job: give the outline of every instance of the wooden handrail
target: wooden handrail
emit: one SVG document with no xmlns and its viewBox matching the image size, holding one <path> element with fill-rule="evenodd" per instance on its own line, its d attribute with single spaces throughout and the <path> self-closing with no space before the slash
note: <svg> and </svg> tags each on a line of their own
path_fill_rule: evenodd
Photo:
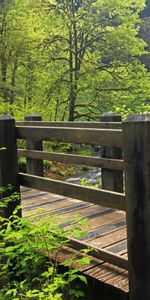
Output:
<svg viewBox="0 0 150 300">
<path fill-rule="evenodd" d="M 81 128 L 89 128 L 114 129 L 121 129 L 122 127 L 122 123 L 120 122 L 54 122 L 36 121 L 20 121 L 15 123 L 17 124 L 15 125 L 20 126 L 35 126 L 52 127 L 64 127 Z"/>
<path fill-rule="evenodd" d="M 100 145 L 115 146 L 121 147 L 122 145 L 122 130 L 116 129 L 93 129 L 73 128 L 69 128 L 63 127 L 65 128 L 55 127 L 56 128 L 50 127 L 40 127 L 42 126 L 34 127 L 20 126 L 16 126 L 16 137 L 20 139 L 27 139 L 35 141 L 39 141 L 44 140 L 42 141 L 64 142 L 68 142 L 80 144 Z"/>
<path fill-rule="evenodd" d="M 109 159 L 98 157 L 85 156 L 69 154 L 56 153 L 50 152 L 41 151 L 33 150 L 18 149 L 17 154 L 18 152 L 18 157 L 24 157 L 32 159 L 38 159 L 43 160 L 56 161 L 64 163 L 74 164 L 81 165 L 85 165 L 95 167 L 104 167 L 108 169 L 117 170 L 122 170 L 124 169 L 123 160 L 115 159 Z"/>
<path fill-rule="evenodd" d="M 125 211 L 126 209 L 125 195 L 123 194 L 109 191 L 98 189 L 82 186 L 57 180 L 49 179 L 36 176 L 32 175 L 28 175 L 23 173 L 19 173 L 19 176 L 20 184 L 27 187 L 33 188 L 44 191 L 61 195 L 75 199 L 83 200 L 83 201 L 95 204 L 96 205 L 101 205 L 107 207 Z"/>
<path fill-rule="evenodd" d="M 71 247 L 79 251 L 83 249 L 92 249 L 89 251 L 89 255 L 96 258 L 110 263 L 121 268 L 128 270 L 128 260 L 125 258 L 115 254 L 109 251 L 102 249 L 98 249 L 94 247 L 91 247 L 91 245 L 87 243 L 81 242 L 78 240 L 74 239 L 70 239 L 69 243 L 69 247 Z"/>
</svg>

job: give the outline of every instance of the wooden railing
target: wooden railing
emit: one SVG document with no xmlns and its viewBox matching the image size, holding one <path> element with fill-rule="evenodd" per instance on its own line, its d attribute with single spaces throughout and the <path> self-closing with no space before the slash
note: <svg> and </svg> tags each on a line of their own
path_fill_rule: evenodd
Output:
<svg viewBox="0 0 150 300">
<path fill-rule="evenodd" d="M 110 129 L 122 129 L 122 123 L 120 122 L 91 122 L 93 123 L 87 122 L 53 122 L 35 121 L 20 121 L 15 123 L 17 124 L 15 125 L 20 126 L 34 126 L 51 127 L 63 127 L 80 128 L 85 128 Z M 34 119 L 34 118 L 35 117 L 31 118 Z"/>
<path fill-rule="evenodd" d="M 41 152 L 43 150 L 42 141 L 31 140 L 29 138 L 26 142 L 26 149 L 18 149 L 18 156 L 21 157 L 22 156 L 27 158 L 27 173 L 40 176 L 43 176 L 43 159 L 62 162 L 64 163 L 81 164 L 96 167 L 101 167 L 102 179 L 102 188 L 108 190 L 119 192 L 123 192 L 123 167 L 121 143 L 117 140 L 119 147 L 110 147 L 105 146 L 101 147 L 101 157 L 97 158 L 98 157 L 76 156 L 77 155 L 55 153 Z M 40 115 L 25 115 L 25 121 L 20 122 L 16 122 L 17 127 L 23 126 L 35 127 L 39 126 L 44 127 L 50 127 L 54 129 L 55 127 L 64 128 L 71 128 L 100 129 L 110 129 L 108 130 L 116 129 L 114 130 L 121 129 L 122 125 L 121 120 L 121 116 L 115 113 L 108 113 L 101 116 L 102 122 L 88 123 L 90 122 L 77 122 L 79 123 L 71 122 L 42 122 L 42 119 Z M 96 139 L 92 142 L 97 143 Z M 87 134 L 90 132 L 86 130 Z M 104 134 L 107 132 L 104 130 Z"/>
<path fill-rule="evenodd" d="M 136 115 L 128 117 L 128 120 L 122 123 L 109 122 L 89 123 L 57 123 L 36 121 L 18 122 L 15 126 L 15 122 L 12 118 L 4 117 L 0 117 L 0 147 L 4 147 L 7 149 L 0 152 L 0 164 L 1 168 L 0 185 L 13 184 L 13 191 L 18 191 L 20 184 L 29 187 L 62 195 L 100 205 L 126 211 L 129 261 L 107 251 L 93 249 L 92 254 L 94 256 L 129 270 L 130 290 L 130 300 L 141 300 L 141 295 L 144 295 L 145 300 L 150 300 L 150 222 L 150 152 L 150 115 Z M 38 162 L 47 159 L 75 164 L 81 164 L 102 167 L 102 170 L 107 171 L 107 177 L 110 173 L 111 183 L 107 189 L 96 189 L 45 178 L 36 173 L 36 167 L 28 174 L 18 173 L 16 139 L 22 139 L 27 141 L 28 149 L 18 150 L 18 157 L 24 156 L 29 159 L 29 163 Z M 103 157 L 85 157 L 70 154 L 50 153 L 42 151 L 42 141 L 69 142 L 104 146 Z M 77 250 L 88 246 L 76 240 L 72 240 L 71 243 Z M 121 188 L 116 185 L 117 189 L 121 189 L 122 193 L 115 191 L 113 177 L 121 182 Z M 116 158 L 116 152 L 121 154 L 115 150 L 123 147 L 123 152 L 124 162 L 120 157 Z M 13 206 L 9 206 L 6 215 L 10 215 L 15 207 L 18 203 L 13 203 Z M 123 170 L 125 170 L 125 195 L 123 192 Z M 111 148 L 109 159 L 106 155 Z M 114 190 L 110 191 L 110 186 L 112 186 Z"/>
</svg>

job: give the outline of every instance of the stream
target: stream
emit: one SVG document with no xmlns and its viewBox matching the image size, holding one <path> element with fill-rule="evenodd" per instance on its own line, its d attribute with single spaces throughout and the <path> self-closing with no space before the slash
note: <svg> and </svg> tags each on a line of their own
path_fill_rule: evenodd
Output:
<svg viewBox="0 0 150 300">
<path fill-rule="evenodd" d="M 97 186 L 95 187 L 101 188 L 101 168 L 97 168 L 93 167 L 86 171 L 79 171 L 78 176 L 79 177 L 75 176 L 70 177 L 67 179 L 65 181 L 70 183 L 86 185 Z"/>
<path fill-rule="evenodd" d="M 79 170 L 76 176 L 71 176 L 64 181 L 76 184 L 80 184 L 90 186 L 94 186 L 98 188 L 101 188 L 101 168 L 93 167 L 88 167 L 86 171 L 86 168 L 84 171 L 83 169 L 79 167 Z M 96 157 L 100 157 L 101 155 L 101 147 L 95 147 L 93 150 L 93 155 Z"/>
</svg>

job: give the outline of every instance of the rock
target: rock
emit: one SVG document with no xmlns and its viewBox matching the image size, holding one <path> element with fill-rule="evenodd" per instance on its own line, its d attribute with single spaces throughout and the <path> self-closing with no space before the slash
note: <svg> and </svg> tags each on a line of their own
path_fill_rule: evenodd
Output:
<svg viewBox="0 0 150 300">
<path fill-rule="evenodd" d="M 101 172 L 99 172 L 95 174 L 95 179 L 101 178 Z"/>
<path fill-rule="evenodd" d="M 79 184 L 81 180 L 78 176 L 78 178 L 68 178 L 66 181 L 66 182 L 75 183 L 79 182 Z"/>
<path fill-rule="evenodd" d="M 88 179 L 87 182 L 88 184 L 92 185 L 96 185 L 97 181 L 97 180 L 92 179 Z"/>
<path fill-rule="evenodd" d="M 90 174 L 93 174 L 98 172 L 99 170 L 97 168 L 93 168 L 90 172 Z"/>
</svg>

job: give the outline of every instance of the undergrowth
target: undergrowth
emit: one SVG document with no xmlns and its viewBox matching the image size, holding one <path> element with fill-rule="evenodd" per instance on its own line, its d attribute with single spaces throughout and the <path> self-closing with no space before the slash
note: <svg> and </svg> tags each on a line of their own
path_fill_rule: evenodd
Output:
<svg viewBox="0 0 150 300">
<path fill-rule="evenodd" d="M 67 261 L 58 263 L 60 254 L 64 248 L 68 250 L 69 242 L 66 236 L 77 238 L 80 238 L 83 234 L 80 228 L 84 221 L 78 221 L 73 228 L 66 229 L 64 224 L 59 225 L 58 218 L 59 217 L 53 216 L 47 219 L 40 219 L 36 218 L 23 219 L 18 216 L 18 206 L 9 218 L 4 218 L 3 213 L 4 207 L 7 208 L 7 205 L 10 199 L 6 198 L 0 202 L 0 221 L 1 225 L 0 234 L 0 283 L 1 287 L 0 292 L 0 300 L 26 300 L 30 299 L 41 300 L 68 300 L 81 299 L 84 295 L 80 287 L 80 284 L 74 284 L 75 282 L 87 284 L 86 278 L 79 273 L 78 266 L 85 264 L 89 264 L 88 250 L 83 250 L 80 258 L 74 254 L 69 256 Z M 63 272 L 58 271 L 63 268 Z"/>
</svg>

